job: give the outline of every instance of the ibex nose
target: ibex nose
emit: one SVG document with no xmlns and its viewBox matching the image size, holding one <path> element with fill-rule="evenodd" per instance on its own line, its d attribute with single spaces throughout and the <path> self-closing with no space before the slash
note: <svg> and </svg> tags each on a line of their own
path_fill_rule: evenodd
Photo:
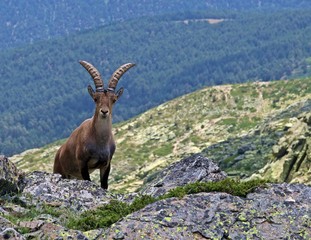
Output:
<svg viewBox="0 0 311 240">
<path fill-rule="evenodd" d="M 104 115 L 108 114 L 108 112 L 110 111 L 106 110 L 101 109 L 101 111 Z"/>
<path fill-rule="evenodd" d="M 110 110 L 104 109 L 102 109 L 100 110 L 103 116 L 106 117 L 108 115 L 109 111 Z"/>
</svg>

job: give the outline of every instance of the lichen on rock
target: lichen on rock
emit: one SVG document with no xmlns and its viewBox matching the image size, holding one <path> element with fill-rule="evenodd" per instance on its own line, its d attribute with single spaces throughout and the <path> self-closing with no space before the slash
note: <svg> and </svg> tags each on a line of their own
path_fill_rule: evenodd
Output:
<svg viewBox="0 0 311 240">
<path fill-rule="evenodd" d="M 110 200 L 115 198 L 112 194 L 101 188 L 96 184 L 90 181 L 86 181 L 73 179 L 62 179 L 60 175 L 37 171 L 36 171 L 26 175 L 21 185 L 23 190 L 22 197 L 29 205 L 46 204 L 53 206 L 59 206 L 63 208 L 69 208 L 75 211 L 84 211 L 88 209 L 94 208 L 99 205 L 109 203 Z"/>
<path fill-rule="evenodd" d="M 152 181 L 146 184 L 140 192 L 147 195 L 156 196 L 163 195 L 171 189 L 176 187 L 185 185 L 189 183 L 200 182 L 206 182 L 223 180 L 227 176 L 225 172 L 221 171 L 219 167 L 214 162 L 207 158 L 199 154 L 197 154 L 189 157 L 185 158 L 178 162 L 174 163 L 160 172 Z"/>
<path fill-rule="evenodd" d="M 182 199 L 174 198 L 167 199 L 153 203 L 141 210 L 128 215 L 125 219 L 116 223 L 108 230 L 107 239 L 136 239 L 140 238 L 155 239 L 270 239 L 275 239 L 276 235 L 280 239 L 310 239 L 311 235 L 311 188 L 307 186 L 299 184 L 292 185 L 283 183 L 285 184 L 274 184 L 265 189 L 259 188 L 254 192 L 243 198 L 224 193 L 201 193 L 188 195 Z"/>
<path fill-rule="evenodd" d="M 155 239 L 273 239 L 277 236 L 281 239 L 311 239 L 311 187 L 303 184 L 271 184 L 264 188 L 258 188 L 244 198 L 221 192 L 201 192 L 180 197 L 170 197 L 156 201 L 130 213 L 125 217 L 107 227 L 98 226 L 94 229 L 84 232 L 80 229 L 71 229 L 64 222 L 68 215 L 57 216 L 54 212 L 70 213 L 75 218 L 91 209 L 96 212 L 100 207 L 116 200 L 128 202 L 133 202 L 133 198 L 142 194 L 149 194 L 153 196 L 159 196 L 176 187 L 199 181 L 204 182 L 217 181 L 226 178 L 226 174 L 214 163 L 201 155 L 194 155 L 178 162 L 161 171 L 140 193 L 126 195 L 114 194 L 102 189 L 95 183 L 88 181 L 62 179 L 60 175 L 47 173 L 38 171 L 23 175 L 19 182 L 20 193 L 8 199 L 0 199 L 0 238 L 15 239 Z M 30 218 L 20 219 L 12 222 L 8 216 L 23 216 L 32 211 L 37 213 Z M 47 208 L 47 213 L 41 210 Z"/>
<path fill-rule="evenodd" d="M 288 119 L 290 124 L 285 124 L 286 133 L 279 140 L 277 144 L 273 146 L 271 158 L 267 165 L 251 178 L 258 177 L 268 179 L 272 181 L 293 183 L 296 182 L 311 184 L 311 119 L 311 112 L 305 112 L 296 117 Z"/>
<path fill-rule="evenodd" d="M 18 187 L 19 180 L 21 176 L 21 172 L 17 169 L 15 165 L 4 156 L 0 154 L 0 196 L 7 194 L 13 193 L 17 193 L 19 190 L 19 185 Z"/>
</svg>

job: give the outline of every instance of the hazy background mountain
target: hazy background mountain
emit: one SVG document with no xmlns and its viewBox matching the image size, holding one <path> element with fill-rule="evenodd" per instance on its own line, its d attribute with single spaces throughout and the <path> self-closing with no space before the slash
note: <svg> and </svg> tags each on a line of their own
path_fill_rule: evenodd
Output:
<svg viewBox="0 0 311 240">
<path fill-rule="evenodd" d="M 309 8 L 311 5 L 310 1 L 288 0 L 281 1 L 275 0 L 194 0 L 190 1 L 180 0 L 172 0 L 168 1 L 160 0 L 141 1 L 137 0 L 117 0 L 113 1 L 107 0 L 76 1 L 72 0 L 61 1 L 35 0 L 22 1 L 10 0 L 3 0 L 0 4 L 0 48 L 13 47 L 30 43 L 34 43 L 39 40 L 52 38 L 56 36 L 70 35 L 72 33 L 95 28 L 118 21 L 123 21 L 129 19 L 138 18 L 144 16 L 152 16 L 170 13 L 170 14 L 188 11 L 202 11 L 210 9 L 249 10 L 256 9 L 275 10 L 293 8 Z"/>
<path fill-rule="evenodd" d="M 311 37 L 311 16 L 310 3 L 304 1 L 261 1 L 194 1 L 170 1 L 170 5 L 163 1 L 151 1 L 147 3 L 122 1 L 62 2 L 29 1 L 22 3 L 15 1 L 5 1 L 0 4 L 4 24 L 1 31 L 2 50 L 0 54 L 0 97 L 1 101 L 0 136 L 0 153 L 10 155 L 26 149 L 40 146 L 55 140 L 67 137 L 74 128 L 93 113 L 93 103 L 87 93 L 86 86 L 92 82 L 86 71 L 77 62 L 82 59 L 92 63 L 101 71 L 104 79 L 108 78 L 117 67 L 126 62 L 136 62 L 137 66 L 129 71 L 118 84 L 125 87 L 125 93 L 116 107 L 114 113 L 115 122 L 125 120 L 173 98 L 193 91 L 211 85 L 259 80 L 268 81 L 275 79 L 289 79 L 296 76 L 306 76 L 310 75 Z M 107 9 L 100 10 L 103 4 Z M 264 8 L 272 11 L 260 11 Z M 16 26 L 13 32 L 11 26 Z"/>
</svg>

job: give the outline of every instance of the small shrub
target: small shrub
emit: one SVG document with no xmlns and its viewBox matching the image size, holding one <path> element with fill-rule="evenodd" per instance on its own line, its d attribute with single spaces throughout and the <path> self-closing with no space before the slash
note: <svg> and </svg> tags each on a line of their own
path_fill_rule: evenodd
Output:
<svg viewBox="0 0 311 240">
<path fill-rule="evenodd" d="M 223 179 L 225 180 L 214 182 L 199 182 L 188 184 L 184 186 L 173 189 L 167 194 L 164 196 L 169 197 L 177 197 L 181 198 L 188 194 L 193 194 L 201 192 L 225 192 L 235 196 L 246 197 L 247 194 L 253 191 L 256 187 L 260 186 L 264 186 L 266 182 L 265 180 L 261 180 L 241 181 L 230 178 Z"/>
<path fill-rule="evenodd" d="M 129 209 L 128 204 L 116 200 L 112 200 L 109 204 L 105 205 L 94 210 L 85 211 L 79 216 L 70 216 L 67 225 L 68 228 L 77 229 L 85 231 L 89 230 L 103 227 L 107 227 L 111 225 L 130 213 Z"/>
<path fill-rule="evenodd" d="M 174 146 L 170 143 L 168 144 L 167 144 L 153 151 L 155 152 L 152 152 L 156 155 L 162 157 L 160 156 L 165 156 L 171 153 L 172 153 L 173 147 Z"/>
<path fill-rule="evenodd" d="M 237 119 L 235 118 L 226 118 L 221 120 L 220 119 L 219 124 L 224 125 L 236 125 L 237 121 Z"/>
<path fill-rule="evenodd" d="M 134 212 L 139 210 L 152 203 L 156 202 L 157 200 L 156 198 L 146 195 L 144 195 L 140 197 L 135 199 L 132 203 L 132 204 L 129 205 L 129 208 L 130 212 Z"/>
</svg>

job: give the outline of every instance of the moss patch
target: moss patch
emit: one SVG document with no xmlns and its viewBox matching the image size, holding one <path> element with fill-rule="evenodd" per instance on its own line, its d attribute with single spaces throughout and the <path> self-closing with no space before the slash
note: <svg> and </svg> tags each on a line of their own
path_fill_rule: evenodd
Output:
<svg viewBox="0 0 311 240">
<path fill-rule="evenodd" d="M 200 182 L 188 184 L 171 190 L 166 194 L 157 198 L 149 196 L 142 196 L 135 199 L 132 204 L 128 204 L 115 200 L 112 201 L 108 204 L 100 207 L 94 210 L 90 210 L 83 213 L 79 216 L 73 216 L 68 219 L 67 226 L 68 228 L 86 231 L 98 228 L 108 227 L 129 214 L 139 210 L 150 204 L 160 200 L 175 197 L 181 198 L 189 194 L 193 194 L 203 192 L 225 192 L 234 195 L 244 197 L 251 192 L 257 187 L 265 185 L 266 181 L 260 180 L 241 181 L 228 178 L 218 182 Z"/>
</svg>

